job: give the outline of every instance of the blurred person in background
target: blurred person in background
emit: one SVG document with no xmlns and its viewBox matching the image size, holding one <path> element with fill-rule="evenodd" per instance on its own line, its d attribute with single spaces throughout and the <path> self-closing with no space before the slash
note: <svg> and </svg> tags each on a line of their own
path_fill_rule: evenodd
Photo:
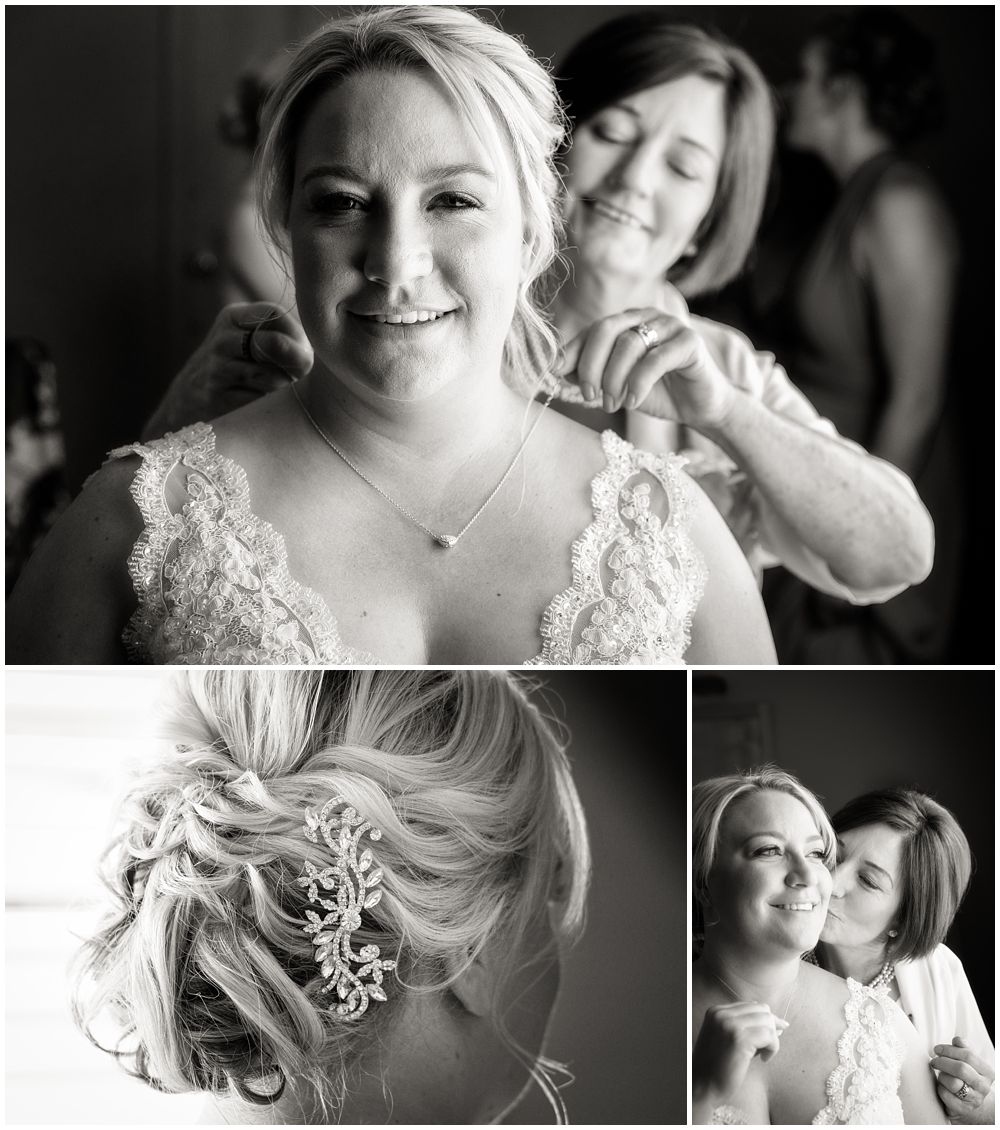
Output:
<svg viewBox="0 0 1000 1130">
<path fill-rule="evenodd" d="M 222 299 L 224 303 L 268 301 L 281 308 L 295 302 L 287 260 L 280 249 L 266 242 L 253 191 L 252 162 L 260 140 L 261 116 L 264 104 L 288 65 L 291 53 L 283 50 L 266 60 L 249 66 L 239 77 L 232 95 L 221 113 L 219 125 L 224 140 L 246 154 L 246 167 L 235 197 L 226 214 L 222 237 Z"/>
<path fill-rule="evenodd" d="M 891 8 L 871 8 L 841 13 L 821 24 L 802 52 L 800 78 L 788 91 L 787 145 L 816 155 L 840 186 L 837 198 L 768 317 L 774 328 L 774 340 L 799 387 L 838 430 L 911 476 L 937 524 L 937 551 L 933 571 L 924 583 L 883 604 L 857 608 L 780 571 L 766 580 L 766 598 L 781 661 L 793 663 L 893 663 L 938 661 L 944 656 L 955 603 L 961 540 L 958 462 L 945 405 L 949 343 L 959 256 L 955 227 L 941 194 L 925 171 L 901 152 L 902 147 L 942 121 L 942 96 L 934 75 L 934 45 Z"/>
</svg>

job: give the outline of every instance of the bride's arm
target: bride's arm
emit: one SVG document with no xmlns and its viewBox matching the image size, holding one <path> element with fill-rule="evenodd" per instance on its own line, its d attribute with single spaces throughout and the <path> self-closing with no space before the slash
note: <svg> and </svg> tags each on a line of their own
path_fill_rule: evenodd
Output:
<svg viewBox="0 0 1000 1130">
<path fill-rule="evenodd" d="M 704 557 L 707 573 L 705 589 L 692 621 L 691 643 L 685 655 L 687 664 L 775 664 L 777 660 L 769 627 L 757 585 L 747 560 L 722 517 L 702 489 L 688 479 L 685 484 L 690 496 L 691 536 Z"/>
<path fill-rule="evenodd" d="M 892 1013 L 896 1034 L 904 1049 L 899 1094 L 906 1124 L 928 1125 L 945 1123 L 949 1120 L 936 1094 L 934 1073 L 929 1066 L 925 1048 L 922 1039 L 901 1009 L 895 1008 Z"/>
<path fill-rule="evenodd" d="M 63 514 L 29 560 L 7 603 L 6 662 L 13 663 L 117 664 L 126 661 L 119 635 L 136 600 L 125 563 L 142 527 L 138 511 L 128 491 L 135 472 L 134 459 L 122 459 L 109 464 L 96 473 L 67 511 Z"/>
</svg>

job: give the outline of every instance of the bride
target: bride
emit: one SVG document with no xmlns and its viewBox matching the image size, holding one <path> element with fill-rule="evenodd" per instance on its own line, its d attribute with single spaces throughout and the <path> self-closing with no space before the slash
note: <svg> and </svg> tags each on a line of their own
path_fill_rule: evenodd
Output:
<svg viewBox="0 0 1000 1130">
<path fill-rule="evenodd" d="M 771 767 L 747 774 L 715 778 L 699 783 L 693 791 L 693 876 L 696 932 L 703 937 L 693 972 L 692 1020 L 693 1026 L 692 1098 L 694 1123 L 861 1124 L 940 1123 L 944 1121 L 921 1038 L 883 987 L 844 980 L 800 960 L 818 941 L 831 895 L 835 837 L 820 803 L 792 777 Z"/>
<path fill-rule="evenodd" d="M 108 907 L 100 928 L 80 952 L 73 989 L 74 1016 L 84 1033 L 136 1077 L 163 1092 L 204 1094 L 203 1122 L 214 1124 L 483 1124 L 500 1122 L 532 1081 L 544 1090 L 560 1123 L 566 1116 L 544 1048 L 558 989 L 561 955 L 581 930 L 591 861 L 584 818 L 565 753 L 555 733 L 512 676 L 491 671 L 263 671 L 243 668 L 181 672 L 165 710 L 169 737 L 178 743 L 138 767 L 104 860 Z"/>
<path fill-rule="evenodd" d="M 601 437 L 533 402 L 555 358 L 556 342 L 532 298 L 558 247 L 556 148 L 564 134 L 553 81 L 516 40 L 460 9 L 379 8 L 325 25 L 302 47 L 269 102 L 259 162 L 261 211 L 274 237 L 290 251 L 298 309 L 317 358 L 308 378 L 222 418 L 150 444 L 124 448 L 92 481 L 30 563 L 12 602 L 7 658 L 19 662 L 350 663 L 769 663 L 775 656 L 752 574 L 721 518 L 674 457 L 645 455 L 609 432 Z M 241 336 L 243 354 L 253 356 L 253 329 Z"/>
</svg>

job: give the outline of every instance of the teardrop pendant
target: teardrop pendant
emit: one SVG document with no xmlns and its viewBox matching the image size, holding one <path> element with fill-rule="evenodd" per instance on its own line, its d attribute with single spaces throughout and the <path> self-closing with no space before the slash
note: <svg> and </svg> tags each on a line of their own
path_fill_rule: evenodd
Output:
<svg viewBox="0 0 1000 1130">
<path fill-rule="evenodd" d="M 450 548 L 454 547 L 458 539 L 456 536 L 441 534 L 435 535 L 435 541 L 444 548 Z"/>
</svg>

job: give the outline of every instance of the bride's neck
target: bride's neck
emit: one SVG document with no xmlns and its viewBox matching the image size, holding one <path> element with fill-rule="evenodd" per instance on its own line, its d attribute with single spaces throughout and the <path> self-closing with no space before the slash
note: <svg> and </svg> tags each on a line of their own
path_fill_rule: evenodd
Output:
<svg viewBox="0 0 1000 1130">
<path fill-rule="evenodd" d="M 788 1003 L 788 995 L 797 981 L 801 966 L 800 956 L 792 951 L 768 953 L 752 950 L 742 945 L 728 945 L 722 940 L 705 941 L 698 964 L 703 975 L 728 991 L 729 995 L 738 1000 L 752 1000 L 767 1004 L 780 1014 Z"/>
<path fill-rule="evenodd" d="M 497 378 L 453 382 L 419 400 L 396 400 L 365 390 L 354 389 L 320 368 L 297 385 L 298 398 L 326 437 L 343 449 L 360 457 L 411 460 L 444 468 L 456 467 L 492 448 L 510 431 L 512 437 L 523 422 L 527 403 Z"/>
<path fill-rule="evenodd" d="M 439 1003 L 413 1002 L 404 1007 L 396 1022 L 351 1069 L 342 1095 L 320 1096 L 313 1084 L 291 1079 L 280 1098 L 273 1104 L 252 1105 L 233 1095 L 208 1101 L 200 1122 L 244 1124 L 313 1125 L 320 1124 L 367 1125 L 405 1124 L 414 1125 L 470 1124 L 488 1121 L 493 1113 L 476 1084 L 475 1061 L 476 1033 L 467 1039 L 451 1018 L 442 1015 Z"/>
<path fill-rule="evenodd" d="M 886 948 L 880 941 L 857 946 L 839 946 L 820 942 L 816 948 L 816 956 L 821 967 L 845 979 L 849 977 L 864 984 L 870 981 L 878 975 L 886 961 Z"/>
</svg>

